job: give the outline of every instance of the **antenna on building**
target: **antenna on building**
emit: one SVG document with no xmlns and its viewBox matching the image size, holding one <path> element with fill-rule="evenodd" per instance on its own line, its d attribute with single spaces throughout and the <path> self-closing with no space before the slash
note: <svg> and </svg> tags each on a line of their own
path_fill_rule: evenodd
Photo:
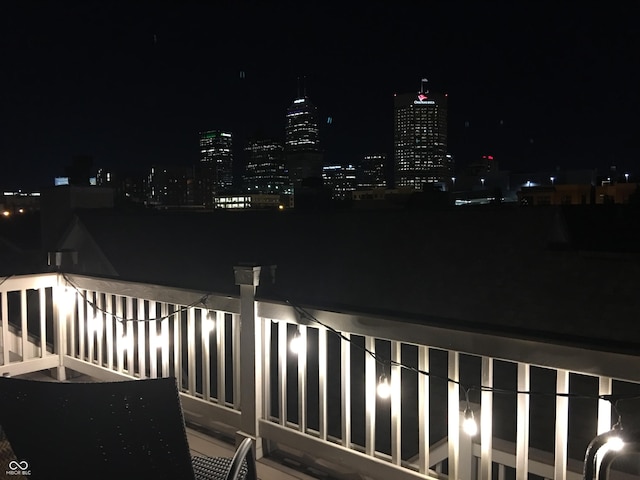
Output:
<svg viewBox="0 0 640 480">
<path fill-rule="evenodd" d="M 300 93 L 301 92 L 300 85 L 300 78 L 298 75 L 297 80 L 297 98 L 300 98 Z"/>
<path fill-rule="evenodd" d="M 421 79 L 420 92 L 418 93 L 428 93 L 428 90 L 425 90 L 425 84 L 429 81 L 425 78 L 423 78 Z"/>
<path fill-rule="evenodd" d="M 306 76 L 303 76 L 303 95 L 306 99 L 307 94 L 306 93 Z"/>
</svg>

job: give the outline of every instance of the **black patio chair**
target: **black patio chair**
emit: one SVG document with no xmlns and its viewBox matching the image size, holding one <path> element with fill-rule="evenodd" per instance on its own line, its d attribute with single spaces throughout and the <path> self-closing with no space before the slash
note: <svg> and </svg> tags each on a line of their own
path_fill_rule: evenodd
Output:
<svg viewBox="0 0 640 480">
<path fill-rule="evenodd" d="M 17 459 L 0 466 L 0 470 L 13 474 L 27 471 L 32 479 L 114 479 L 119 478 L 158 479 L 257 480 L 257 475 L 251 439 L 245 439 L 238 448 L 233 458 L 191 457 L 182 409 L 175 378 L 167 378 L 113 382 L 82 383 L 53 382 L 1 377 L 0 382 L 0 423 Z"/>
</svg>

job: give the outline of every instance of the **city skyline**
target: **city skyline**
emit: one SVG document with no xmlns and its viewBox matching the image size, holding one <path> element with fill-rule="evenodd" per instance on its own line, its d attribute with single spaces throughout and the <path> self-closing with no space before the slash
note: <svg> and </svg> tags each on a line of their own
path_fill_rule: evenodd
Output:
<svg viewBox="0 0 640 480">
<path fill-rule="evenodd" d="M 449 95 L 449 149 L 457 165 L 464 165 L 486 154 L 495 155 L 503 168 L 516 171 L 562 168 L 633 168 L 640 151 L 635 141 L 638 70 L 634 60 L 639 38 L 624 8 L 603 11 L 582 6 L 578 9 L 541 4 L 505 7 L 462 2 L 455 7 L 436 2 L 423 11 L 410 5 L 354 4 L 337 10 L 332 5 L 311 3 L 303 12 L 284 5 L 274 8 L 249 3 L 215 6 L 193 1 L 179 6 L 161 2 L 128 6 L 107 2 L 31 5 L 11 1 L 2 6 L 0 43 L 6 63 L 2 92 L 0 160 L 3 168 L 2 187 L 25 188 L 49 185 L 75 155 L 92 155 L 95 165 L 116 170 L 134 166 L 144 169 L 153 164 L 194 165 L 198 160 L 198 132 L 217 129 L 233 132 L 239 150 L 258 132 L 267 137 L 284 137 L 286 107 L 295 99 L 300 77 L 304 78 L 306 93 L 318 108 L 325 163 L 351 163 L 368 154 L 383 153 L 393 162 L 393 93 L 418 92 L 420 78 L 429 78 L 429 88 Z"/>
</svg>

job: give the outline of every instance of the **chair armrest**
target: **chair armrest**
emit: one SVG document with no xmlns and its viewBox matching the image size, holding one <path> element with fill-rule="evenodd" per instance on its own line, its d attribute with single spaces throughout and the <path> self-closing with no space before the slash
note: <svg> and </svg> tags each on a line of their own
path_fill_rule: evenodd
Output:
<svg viewBox="0 0 640 480">
<path fill-rule="evenodd" d="M 249 438 L 245 438 L 241 443 L 234 454 L 227 478 L 227 480 L 237 480 L 241 478 L 240 475 L 243 462 L 246 460 L 247 473 L 244 480 L 257 480 L 257 472 L 254 453 L 253 452 L 253 441 Z"/>
</svg>

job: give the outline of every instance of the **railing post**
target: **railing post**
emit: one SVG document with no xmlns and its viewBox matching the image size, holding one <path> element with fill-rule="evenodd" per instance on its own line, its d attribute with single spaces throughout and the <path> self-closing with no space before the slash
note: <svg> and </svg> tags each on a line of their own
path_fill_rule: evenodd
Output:
<svg viewBox="0 0 640 480">
<path fill-rule="evenodd" d="M 240 437 L 249 437 L 254 440 L 257 460 L 263 456 L 262 442 L 259 436 L 258 421 L 263 417 L 262 392 L 262 367 L 263 331 L 260 320 L 256 315 L 256 305 L 255 298 L 256 288 L 259 284 L 261 266 L 234 266 L 235 284 L 240 286 L 240 390 L 241 430 L 236 434 Z"/>
<path fill-rule="evenodd" d="M 66 370 L 64 366 L 64 357 L 67 352 L 67 326 L 71 312 L 71 306 L 67 295 L 65 291 L 66 288 L 61 281 L 63 275 L 57 274 L 57 286 L 55 289 L 55 301 L 53 302 L 54 314 L 54 336 L 55 338 L 54 351 L 58 356 L 58 366 L 55 373 L 57 380 L 62 381 L 66 380 Z"/>
</svg>

